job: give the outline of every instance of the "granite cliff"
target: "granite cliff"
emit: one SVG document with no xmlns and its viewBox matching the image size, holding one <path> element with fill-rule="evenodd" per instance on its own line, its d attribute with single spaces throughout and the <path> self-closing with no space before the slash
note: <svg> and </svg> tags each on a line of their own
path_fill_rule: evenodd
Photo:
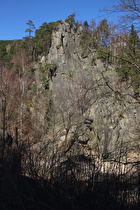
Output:
<svg viewBox="0 0 140 210">
<path fill-rule="evenodd" d="M 114 61 L 119 58 L 113 57 L 107 50 L 111 47 L 114 52 L 120 52 L 120 45 L 125 45 L 126 51 L 126 43 L 118 41 L 113 45 L 103 46 L 98 37 L 93 37 L 93 31 L 83 30 L 79 23 L 77 27 L 73 27 L 66 21 L 59 21 L 55 23 L 43 24 L 37 32 L 34 38 L 28 37 L 22 40 L 10 42 L 5 52 L 6 42 L 2 43 L 0 50 L 0 99 L 0 180 L 1 186 L 0 195 L 1 199 L 0 204 L 1 209 L 81 209 L 139 209 L 140 164 L 140 121 L 139 72 L 137 74 L 139 57 L 134 64 L 124 57 L 120 64 Z M 118 72 L 117 65 L 121 66 L 126 76 L 125 80 Z M 130 71 L 135 67 L 135 71 Z"/>
<path fill-rule="evenodd" d="M 70 28 L 69 24 L 62 20 L 57 29 L 52 32 L 52 41 L 48 56 L 44 56 L 40 58 L 40 68 L 47 69 L 45 77 L 48 83 L 48 87 L 53 105 L 51 108 L 53 113 L 51 116 L 49 129 L 54 131 L 56 136 L 55 139 L 56 145 L 62 149 L 65 152 L 69 151 L 73 148 L 79 152 L 84 150 L 87 155 L 97 153 L 106 159 L 111 158 L 119 158 L 131 153 L 137 154 L 139 146 L 139 130 L 140 110 L 139 101 L 135 96 L 133 88 L 125 82 L 122 81 L 115 70 L 115 66 L 101 61 L 98 57 L 95 48 L 84 48 L 81 44 L 81 39 L 82 27 L 78 28 L 77 32 Z M 43 119 L 45 119 L 45 110 L 38 114 Z M 43 98 L 40 102 L 45 100 L 40 92 L 40 98 Z M 38 84 L 41 85 L 41 83 L 38 78 Z M 36 74 L 40 70 L 36 69 Z"/>
</svg>

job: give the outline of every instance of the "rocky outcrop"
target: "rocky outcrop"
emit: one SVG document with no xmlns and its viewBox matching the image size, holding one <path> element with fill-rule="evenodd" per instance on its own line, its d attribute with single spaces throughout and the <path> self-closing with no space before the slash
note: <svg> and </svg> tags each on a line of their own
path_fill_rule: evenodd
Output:
<svg viewBox="0 0 140 210">
<path fill-rule="evenodd" d="M 81 45 L 81 28 L 75 32 L 74 29 L 70 29 L 69 24 L 62 20 L 57 30 L 53 31 L 52 38 L 52 44 L 48 55 L 45 62 L 56 66 L 55 74 L 49 82 L 49 88 L 51 90 L 55 113 L 55 132 L 60 135 L 57 140 L 59 147 L 66 147 L 66 151 L 69 151 L 68 145 L 71 145 L 71 148 L 76 148 L 78 144 L 87 152 L 87 155 L 97 153 L 105 159 L 122 157 L 132 151 L 135 153 L 139 146 L 139 140 L 140 136 L 139 133 L 140 111 L 139 101 L 135 97 L 133 88 L 124 82 L 121 81 L 115 69 L 115 67 L 103 62 L 97 58 L 96 49 L 86 49 L 86 53 Z M 72 146 L 70 143 L 72 141 Z"/>
</svg>

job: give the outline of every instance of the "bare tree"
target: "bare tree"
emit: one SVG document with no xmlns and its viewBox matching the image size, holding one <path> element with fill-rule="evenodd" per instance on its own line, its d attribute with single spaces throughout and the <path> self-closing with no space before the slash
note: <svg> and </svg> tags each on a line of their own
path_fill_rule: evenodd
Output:
<svg viewBox="0 0 140 210">
<path fill-rule="evenodd" d="M 4 164 L 4 158 L 6 154 L 6 147 L 9 146 L 11 147 L 12 145 L 12 139 L 11 134 L 13 137 L 13 134 L 14 130 L 17 125 L 16 124 L 18 118 L 18 114 L 19 98 L 18 99 L 19 91 L 19 81 L 16 75 L 12 70 L 5 67 L 1 67 L 0 72 L 0 119 L 0 128 L 2 133 L 1 140 L 0 144 L 2 165 Z"/>
<path fill-rule="evenodd" d="M 111 8 L 102 10 L 102 11 L 108 13 L 106 14 L 111 13 L 118 13 L 120 18 L 120 21 L 121 25 L 126 26 L 126 24 L 129 28 L 132 24 L 132 23 L 137 26 L 138 31 L 139 30 L 140 14 L 140 1 L 138 0 L 119 0 L 118 3 L 118 4 L 113 5 Z"/>
<path fill-rule="evenodd" d="M 69 139 L 73 140 L 73 142 L 77 139 L 78 139 L 81 134 L 78 132 L 81 132 L 80 129 L 84 122 L 85 118 L 84 114 L 85 114 L 91 105 L 92 103 L 91 90 L 90 88 L 91 84 L 89 79 L 85 77 L 85 78 L 80 77 L 74 78 L 61 78 L 60 80 L 56 81 L 54 85 L 55 85 L 53 92 L 54 97 L 53 98 L 54 108 L 56 115 L 56 124 L 59 125 L 59 129 L 60 129 L 62 133 L 64 133 L 65 137 L 64 141 L 66 145 L 69 144 L 68 138 Z"/>
</svg>

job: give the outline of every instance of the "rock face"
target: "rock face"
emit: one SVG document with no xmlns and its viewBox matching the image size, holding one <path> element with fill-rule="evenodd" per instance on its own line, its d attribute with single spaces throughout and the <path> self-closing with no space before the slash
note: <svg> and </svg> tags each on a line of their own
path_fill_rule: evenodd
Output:
<svg viewBox="0 0 140 210">
<path fill-rule="evenodd" d="M 54 31 L 52 35 L 52 44 L 47 58 L 45 62 L 56 66 L 56 71 L 54 76 L 49 81 L 49 87 L 51 90 L 55 113 L 55 123 L 54 128 L 57 134 L 59 133 L 59 139 L 57 135 L 57 141 L 60 147 L 62 147 L 66 151 L 76 148 L 83 148 L 88 154 L 97 152 L 105 158 L 119 157 L 130 152 L 130 150 L 136 151 L 140 145 L 139 139 L 140 137 L 139 133 L 140 125 L 140 110 L 139 101 L 135 99 L 133 88 L 121 81 L 114 67 L 108 64 L 103 63 L 97 57 L 95 49 L 87 49 L 84 51 L 80 43 L 81 29 L 76 32 L 72 29 L 70 29 L 69 24 L 62 20 L 57 30 Z"/>
</svg>

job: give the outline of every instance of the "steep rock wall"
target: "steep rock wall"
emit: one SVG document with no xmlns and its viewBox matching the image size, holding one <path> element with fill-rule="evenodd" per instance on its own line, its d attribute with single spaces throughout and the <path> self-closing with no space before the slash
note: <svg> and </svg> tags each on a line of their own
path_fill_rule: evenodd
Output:
<svg viewBox="0 0 140 210">
<path fill-rule="evenodd" d="M 140 144 L 139 126 L 140 120 L 140 110 L 139 101 L 135 97 L 132 87 L 121 81 L 116 72 L 114 67 L 101 62 L 97 57 L 96 50 L 94 49 L 86 49 L 85 53 L 80 43 L 81 28 L 76 32 L 72 29 L 70 29 L 69 24 L 62 20 L 57 30 L 54 31 L 52 35 L 52 43 L 46 62 L 56 65 L 56 72 L 49 82 L 49 85 L 52 92 L 52 96 L 55 107 L 56 111 L 56 124 L 55 128 L 57 133 L 59 133 L 59 137 L 57 140 L 59 146 L 64 147 L 64 151 L 66 152 L 75 147 L 77 150 L 84 147 L 84 149 L 88 154 L 95 151 L 102 155 L 105 158 L 119 157 L 125 155 L 131 151 L 135 152 L 139 148 Z M 77 146 L 79 143 L 80 147 Z"/>
</svg>

